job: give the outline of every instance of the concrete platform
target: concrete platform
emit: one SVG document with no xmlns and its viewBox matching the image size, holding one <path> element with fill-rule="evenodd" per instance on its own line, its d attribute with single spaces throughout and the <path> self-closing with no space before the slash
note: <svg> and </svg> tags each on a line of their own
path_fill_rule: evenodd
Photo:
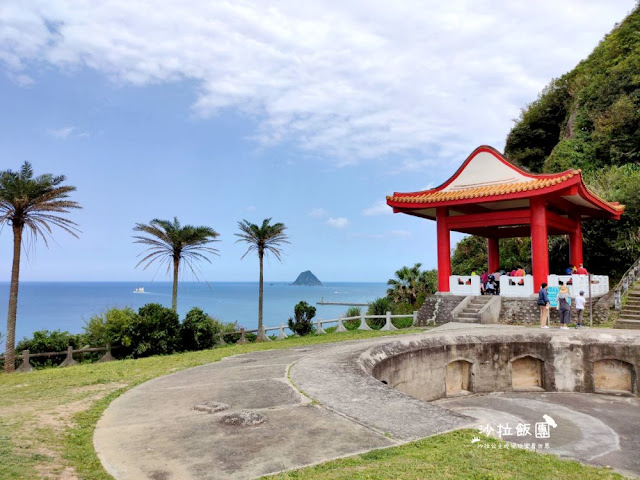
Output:
<svg viewBox="0 0 640 480">
<path fill-rule="evenodd" d="M 593 463 L 607 464 L 622 471 L 640 474 L 640 465 L 636 454 L 640 441 L 640 405 L 636 397 L 621 398 L 599 395 L 549 393 L 489 395 L 424 402 L 384 385 L 366 372 L 362 359 L 371 360 L 371 353 L 384 344 L 399 342 L 405 347 L 458 334 L 483 336 L 496 332 L 512 331 L 516 336 L 539 335 L 540 330 L 499 326 L 458 327 L 452 324 L 421 334 L 248 354 L 152 380 L 127 392 L 112 403 L 99 422 L 94 437 L 96 451 L 107 471 L 117 479 L 244 479 L 313 464 L 378 448 L 392 446 L 439 433 L 490 422 L 538 421 L 543 411 L 558 422 L 549 439 L 551 452 Z M 551 330 L 544 335 L 569 335 L 565 332 Z"/>
</svg>

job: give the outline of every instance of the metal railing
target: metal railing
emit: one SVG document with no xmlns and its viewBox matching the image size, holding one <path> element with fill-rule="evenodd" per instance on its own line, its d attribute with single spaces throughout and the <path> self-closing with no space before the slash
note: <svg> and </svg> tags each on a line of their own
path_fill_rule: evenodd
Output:
<svg viewBox="0 0 640 480">
<path fill-rule="evenodd" d="M 635 282 L 640 276 L 640 256 L 635 262 L 625 273 L 618 284 L 616 286 L 614 290 L 614 301 L 616 310 L 621 310 L 622 306 L 622 299 L 628 290 Z"/>
</svg>

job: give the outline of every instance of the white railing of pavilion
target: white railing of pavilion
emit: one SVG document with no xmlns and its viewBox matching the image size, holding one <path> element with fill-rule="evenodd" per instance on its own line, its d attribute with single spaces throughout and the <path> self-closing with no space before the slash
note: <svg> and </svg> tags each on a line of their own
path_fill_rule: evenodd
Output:
<svg viewBox="0 0 640 480">
<path fill-rule="evenodd" d="M 500 296 L 509 297 L 528 297 L 534 293 L 533 279 L 533 275 L 517 276 L 513 276 L 501 275 L 499 279 L 500 283 Z"/>
<path fill-rule="evenodd" d="M 590 290 L 593 297 L 601 297 L 609 292 L 609 277 L 604 275 L 548 275 L 548 286 L 560 286 L 560 282 L 569 289 L 569 294 L 573 297 L 578 296 L 580 291 L 585 291 L 584 296 L 588 298 Z M 591 289 L 589 289 L 589 277 L 591 277 Z"/>
<path fill-rule="evenodd" d="M 454 295 L 468 296 L 473 295 L 481 295 L 480 281 L 480 277 L 476 275 L 470 276 L 464 276 L 453 275 L 449 277 L 450 293 Z"/>
</svg>

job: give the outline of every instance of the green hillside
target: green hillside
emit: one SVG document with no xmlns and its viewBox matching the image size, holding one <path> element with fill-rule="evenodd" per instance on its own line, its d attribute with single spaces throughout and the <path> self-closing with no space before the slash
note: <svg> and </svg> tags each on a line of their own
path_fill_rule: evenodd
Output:
<svg viewBox="0 0 640 480">
<path fill-rule="evenodd" d="M 586 183 L 600 196 L 610 201 L 617 201 L 627 206 L 621 221 L 588 221 L 583 224 L 585 264 L 594 273 L 608 274 L 618 279 L 640 255 L 640 5 L 609 34 L 604 38 L 591 54 L 571 71 L 557 79 L 553 79 L 536 100 L 522 110 L 520 117 L 507 137 L 505 156 L 531 172 L 557 172 L 572 168 L 582 168 Z M 568 263 L 568 249 L 565 237 L 551 237 L 550 242 L 550 267 L 552 272 L 562 272 Z M 469 248 L 482 243 L 466 238 L 456 249 L 453 260 L 453 271 L 487 268 L 483 265 L 471 266 Z M 514 240 L 501 241 L 501 250 L 522 252 L 523 256 L 519 261 L 525 265 L 530 264 L 529 252 L 519 239 L 519 247 L 515 248 Z M 486 256 L 475 256 L 486 262 Z"/>
</svg>

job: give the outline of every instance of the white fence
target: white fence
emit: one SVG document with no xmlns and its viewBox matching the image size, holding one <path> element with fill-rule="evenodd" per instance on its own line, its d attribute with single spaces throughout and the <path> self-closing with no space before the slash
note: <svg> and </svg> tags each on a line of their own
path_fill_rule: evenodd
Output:
<svg viewBox="0 0 640 480">
<path fill-rule="evenodd" d="M 499 279 L 500 285 L 500 296 L 509 297 L 528 297 L 534 293 L 533 279 L 533 275 L 515 276 L 501 275 Z"/>
<path fill-rule="evenodd" d="M 609 293 L 609 277 L 605 275 L 549 275 L 548 280 L 548 286 L 560 286 L 560 282 L 564 285 L 568 287 L 570 295 L 574 297 L 578 295 L 580 291 L 584 291 L 585 298 L 589 296 L 589 292 L 590 290 L 593 297 L 599 297 Z M 589 289 L 589 276 L 591 279 L 591 289 Z"/>
<path fill-rule="evenodd" d="M 385 331 L 399 330 L 392 324 L 392 319 L 403 318 L 412 318 L 411 324 L 406 327 L 407 328 L 414 326 L 417 320 L 417 310 L 411 314 L 397 315 L 391 315 L 391 312 L 386 312 L 386 315 L 367 315 L 363 314 L 359 316 L 349 317 L 345 317 L 341 316 L 336 319 L 330 319 L 324 320 L 319 318 L 315 323 L 316 327 L 316 334 L 326 334 L 323 325 L 328 324 L 337 323 L 336 332 L 345 332 L 347 329 L 342 322 L 361 320 L 357 330 L 373 330 L 367 323 L 367 319 L 385 319 L 385 325 L 378 330 Z M 277 327 L 263 327 L 263 332 L 259 332 L 259 329 L 249 330 L 242 329 L 234 332 L 226 332 L 219 335 L 218 344 L 225 344 L 223 337 L 224 335 L 241 334 L 240 339 L 235 343 L 243 344 L 248 342 L 245 337 L 245 333 L 256 333 L 263 341 L 271 341 L 266 332 L 278 330 L 278 334 L 275 340 L 282 340 L 289 336 L 285 331 L 289 328 L 282 323 Z"/>
<path fill-rule="evenodd" d="M 470 276 L 465 276 L 453 275 L 449 277 L 450 293 L 454 295 L 468 296 L 473 295 L 481 295 L 480 281 L 480 277 L 476 275 Z"/>
</svg>

